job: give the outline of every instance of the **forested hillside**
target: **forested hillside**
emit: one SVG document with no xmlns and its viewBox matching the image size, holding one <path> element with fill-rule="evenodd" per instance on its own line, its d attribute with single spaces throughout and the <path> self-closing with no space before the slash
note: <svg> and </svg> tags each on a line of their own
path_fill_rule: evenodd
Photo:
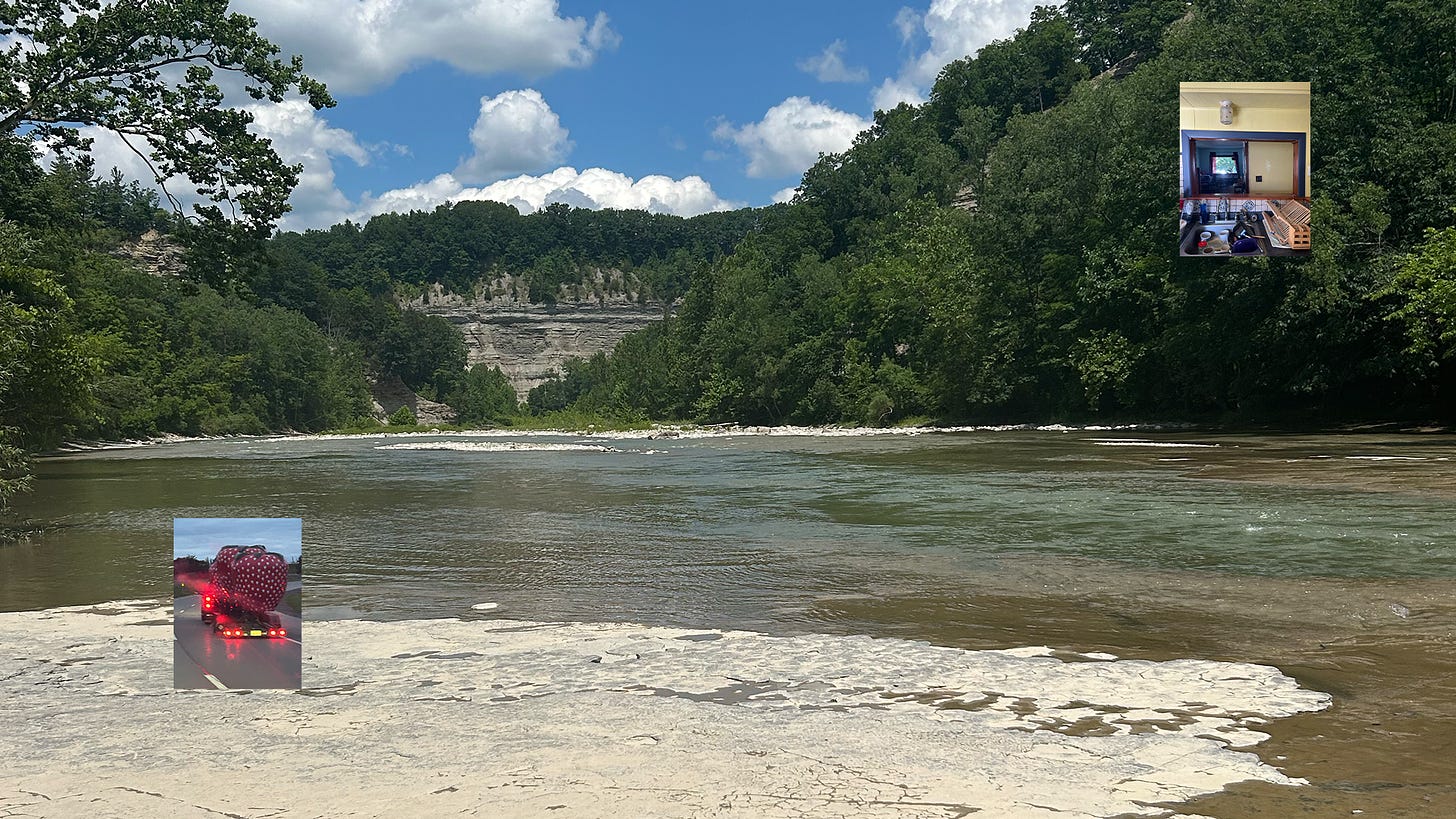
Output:
<svg viewBox="0 0 1456 819">
<path fill-rule="evenodd" d="M 14 439 L 28 448 L 45 448 L 73 438 L 121 438 L 169 432 L 191 434 L 253 433 L 277 429 L 323 429 L 351 421 L 369 410 L 359 347 L 328 336 L 305 317 L 234 289 L 218 290 L 201 282 L 150 275 L 114 254 L 117 248 L 152 228 L 175 229 L 175 217 L 159 209 L 156 194 L 116 177 L 98 182 L 88 166 L 63 162 L 47 172 L 37 167 L 24 140 L 0 142 L 0 340 L 0 417 Z"/>
<path fill-rule="evenodd" d="M 757 219 L 752 209 L 700 215 L 691 219 L 631 210 L 583 210 L 556 203 L 524 217 L 511 205 L 486 201 L 466 201 L 424 212 L 379 214 L 362 226 L 347 222 L 325 231 L 285 234 L 271 241 L 272 261 L 264 277 L 253 281 L 253 290 L 279 300 L 292 299 L 304 310 L 325 291 L 358 288 L 376 295 L 391 294 L 399 288 L 439 282 L 452 291 L 466 292 L 483 279 L 506 273 L 526 277 L 532 302 L 553 302 L 560 285 L 575 283 L 589 266 L 628 270 L 644 287 L 643 297 L 667 303 L 682 295 L 689 271 L 731 251 Z"/>
<path fill-rule="evenodd" d="M 1456 6 L 1442 0 L 1303 0 L 1163 2 L 1075 0 L 1062 9 L 1042 7 L 1020 34 L 944 67 L 927 103 L 883 112 L 845 153 L 824 157 L 807 172 L 793 205 L 773 208 L 736 252 L 693 283 L 676 318 L 624 340 L 613 355 L 575 365 L 560 383 L 542 387 L 532 402 L 618 415 L 754 422 L 889 422 L 908 417 L 997 420 L 1120 418 L 1258 419 L 1313 423 L 1343 418 L 1454 417 L 1456 382 Z M 1178 82 L 1308 80 L 1312 85 L 1314 253 L 1311 259 L 1190 260 L 1177 257 Z"/>
</svg>

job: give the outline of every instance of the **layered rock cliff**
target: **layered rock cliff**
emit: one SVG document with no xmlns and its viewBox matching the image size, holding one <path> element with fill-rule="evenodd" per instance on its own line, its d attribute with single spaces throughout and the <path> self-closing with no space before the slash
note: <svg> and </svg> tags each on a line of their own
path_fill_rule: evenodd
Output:
<svg viewBox="0 0 1456 819">
<path fill-rule="evenodd" d="M 470 294 L 447 294 L 439 284 L 432 285 L 419 297 L 401 302 L 402 307 L 445 318 L 461 330 L 467 346 L 469 365 L 498 366 L 510 380 L 520 400 L 524 400 L 530 389 L 544 382 L 570 358 L 581 358 L 612 349 L 623 336 L 665 316 L 664 305 L 642 300 L 633 280 L 618 270 L 590 269 L 575 285 L 562 285 L 553 304 L 530 303 L 523 278 L 509 274 L 480 284 Z"/>
<path fill-rule="evenodd" d="M 124 242 L 112 252 L 116 257 L 132 262 L 141 270 L 151 275 L 176 277 L 186 273 L 187 268 L 182 245 L 172 237 L 152 229 L 147 231 L 135 241 Z"/>
</svg>

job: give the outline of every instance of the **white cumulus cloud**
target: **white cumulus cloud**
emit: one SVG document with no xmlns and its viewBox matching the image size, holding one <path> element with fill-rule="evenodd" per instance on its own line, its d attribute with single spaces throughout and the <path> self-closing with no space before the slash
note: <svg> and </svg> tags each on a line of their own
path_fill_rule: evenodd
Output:
<svg viewBox="0 0 1456 819">
<path fill-rule="evenodd" d="M 903 65 L 897 77 L 885 79 L 873 92 L 872 98 L 876 109 L 891 109 L 903 101 L 918 104 L 923 101 L 941 68 L 949 62 L 971 55 L 990 42 L 1011 37 L 1017 29 L 1026 27 L 1038 0 L 933 0 L 923 13 L 911 8 L 902 8 L 893 21 L 905 43 L 917 42 L 923 34 L 927 41 L 925 47 Z"/>
<path fill-rule="evenodd" d="M 341 221 L 352 207 L 347 197 L 336 188 L 333 160 L 336 156 L 346 157 L 360 166 L 370 163 L 370 155 L 351 132 L 328 125 L 308 103 L 302 100 L 287 100 L 280 104 L 263 103 L 245 107 L 254 115 L 253 131 L 270 140 L 281 158 L 289 164 L 300 163 L 304 166 L 290 200 L 293 210 L 279 223 L 282 229 L 292 229 L 299 224 L 314 226 Z"/>
<path fill-rule="evenodd" d="M 260 32 L 282 49 L 284 55 L 302 54 L 309 73 L 325 81 L 334 92 L 356 95 L 389 83 L 401 74 L 426 62 L 441 61 L 467 73 L 482 74 L 510 71 L 533 76 L 590 65 L 600 51 L 615 47 L 620 40 L 600 11 L 591 21 L 581 17 L 562 17 L 556 0 L 287 0 L 236 0 L 233 9 L 257 19 Z"/>
<path fill-rule="evenodd" d="M 913 83 L 891 78 L 883 81 L 872 93 L 872 102 L 875 110 L 892 110 L 903 102 L 918 106 L 927 100 L 918 86 Z"/>
<path fill-rule="evenodd" d="M 821 82 L 843 82 L 852 83 L 863 82 L 868 79 L 868 70 L 863 67 L 848 67 L 844 61 L 844 54 L 847 44 L 842 40 L 835 40 L 819 54 L 799 61 L 796 66 L 801 70 L 814 76 Z"/>
<path fill-rule="evenodd" d="M 533 89 L 504 91 L 493 97 L 482 97 L 478 118 L 469 135 L 475 152 L 457 168 L 454 175 L 463 182 L 474 183 L 492 181 L 508 174 L 534 170 L 561 161 L 571 149 L 568 133 L 540 93 Z"/>
<path fill-rule="evenodd" d="M 714 130 L 715 137 L 735 143 L 748 157 L 747 175 L 751 177 L 770 178 L 800 174 L 816 161 L 819 154 L 840 152 L 850 147 L 856 134 L 872 125 L 871 121 L 804 97 L 790 97 L 767 111 L 761 121 L 740 126 L 724 122 Z"/>
<path fill-rule="evenodd" d="M 702 177 L 692 176 L 676 179 L 660 175 L 648 175 L 635 180 L 623 174 L 603 168 L 590 168 L 580 172 L 570 167 L 562 167 L 548 173 L 536 176 L 524 175 L 498 181 L 483 187 L 466 187 L 453 174 L 441 174 L 429 180 L 374 196 L 365 196 L 354 219 L 362 221 L 381 213 L 432 209 L 440 204 L 471 200 L 491 200 L 513 205 L 523 213 L 530 213 L 556 203 L 591 209 L 635 209 L 686 216 L 741 207 L 741 203 L 723 200 Z"/>
</svg>

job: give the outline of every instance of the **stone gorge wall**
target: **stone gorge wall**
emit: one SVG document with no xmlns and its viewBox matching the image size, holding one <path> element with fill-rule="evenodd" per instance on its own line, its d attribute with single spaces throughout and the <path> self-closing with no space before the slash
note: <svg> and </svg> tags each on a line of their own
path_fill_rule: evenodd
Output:
<svg viewBox="0 0 1456 819">
<path fill-rule="evenodd" d="M 471 294 L 448 294 L 436 283 L 420 297 L 400 303 L 406 308 L 446 318 L 463 332 L 470 366 L 480 363 L 499 367 L 515 388 L 518 398 L 524 401 L 530 389 L 542 383 L 569 358 L 588 357 L 597 352 L 610 351 L 623 336 L 665 316 L 663 304 L 639 301 L 640 295 L 621 271 L 590 269 L 579 284 L 562 286 L 555 305 L 530 303 L 522 277 L 507 275 L 479 284 Z"/>
</svg>

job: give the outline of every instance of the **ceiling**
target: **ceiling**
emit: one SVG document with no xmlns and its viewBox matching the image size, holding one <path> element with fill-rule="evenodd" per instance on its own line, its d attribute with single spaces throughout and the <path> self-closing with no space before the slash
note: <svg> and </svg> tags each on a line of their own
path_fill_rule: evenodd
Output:
<svg viewBox="0 0 1456 819">
<path fill-rule="evenodd" d="M 1180 106 L 1187 108 L 1218 108 L 1223 100 L 1231 100 L 1235 106 L 1268 109 L 1275 108 L 1308 109 L 1310 105 L 1310 83 L 1204 83 L 1180 83 Z"/>
</svg>

